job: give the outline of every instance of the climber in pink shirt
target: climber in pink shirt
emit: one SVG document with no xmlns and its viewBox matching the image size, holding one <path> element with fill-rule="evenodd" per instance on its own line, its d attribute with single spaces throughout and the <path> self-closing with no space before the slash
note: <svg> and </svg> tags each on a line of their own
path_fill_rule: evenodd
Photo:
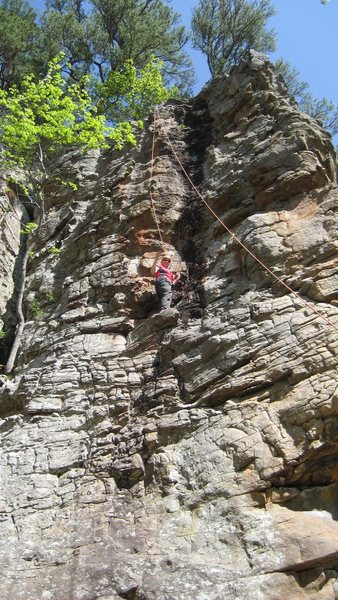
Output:
<svg viewBox="0 0 338 600">
<path fill-rule="evenodd" d="M 163 254 L 160 262 L 159 263 L 160 251 L 156 255 L 154 262 L 151 268 L 151 272 L 155 277 L 155 284 L 156 292 L 160 300 L 160 310 L 170 308 L 172 297 L 172 288 L 180 278 L 180 274 L 170 270 L 170 264 L 171 260 L 169 254 Z"/>
</svg>

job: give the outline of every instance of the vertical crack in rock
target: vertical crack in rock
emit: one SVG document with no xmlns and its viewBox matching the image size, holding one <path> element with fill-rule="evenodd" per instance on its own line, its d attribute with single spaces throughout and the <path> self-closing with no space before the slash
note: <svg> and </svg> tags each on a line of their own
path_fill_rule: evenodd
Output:
<svg viewBox="0 0 338 600">
<path fill-rule="evenodd" d="M 18 292 L 22 278 L 22 271 L 23 257 L 25 253 L 26 243 L 26 237 L 21 235 L 21 230 L 24 224 L 29 221 L 31 216 L 28 211 L 25 205 L 21 203 L 18 193 L 11 189 L 7 184 L 5 178 L 0 180 L 0 225 L 1 247 L 0 265 L 1 275 L 0 314 L 1 316 L 0 327 L 5 333 L 4 337 L 0 337 L 0 364 L 5 365 L 7 361 L 13 343 L 16 325 L 17 325 L 17 312 L 16 308 L 17 304 Z"/>
</svg>

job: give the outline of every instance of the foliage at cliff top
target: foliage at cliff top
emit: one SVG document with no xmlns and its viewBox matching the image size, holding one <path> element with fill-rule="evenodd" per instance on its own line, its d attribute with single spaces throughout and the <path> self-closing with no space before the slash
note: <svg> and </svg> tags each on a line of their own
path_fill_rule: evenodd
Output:
<svg viewBox="0 0 338 600">
<path fill-rule="evenodd" d="M 275 69 L 283 78 L 289 94 L 296 102 L 300 110 L 319 120 L 324 128 L 328 130 L 333 135 L 338 134 L 338 109 L 334 104 L 326 98 L 316 99 L 309 91 L 309 83 L 300 80 L 298 71 L 287 62 L 282 59 L 278 59 L 275 64 Z"/>
<path fill-rule="evenodd" d="M 83 75 L 90 75 L 94 81 L 105 82 L 111 71 L 121 68 L 130 58 L 138 68 L 144 68 L 153 55 L 163 62 L 163 75 L 166 86 L 174 83 L 184 90 L 190 89 L 193 82 L 193 72 L 191 60 L 185 52 L 184 47 L 188 39 L 184 26 L 179 23 L 180 17 L 169 5 L 168 0 L 48 0 L 39 2 L 39 8 L 42 12 L 38 15 L 26 0 L 0 0 L 1 31 L 0 42 L 0 87 L 7 89 L 15 83 L 19 84 L 23 75 L 31 72 L 40 77 L 45 75 L 48 62 L 62 51 L 64 55 L 62 66 L 72 80 L 78 82 Z"/>
<path fill-rule="evenodd" d="M 162 70 L 163 66 L 163 62 L 156 59 L 153 55 L 149 62 L 142 69 L 137 69 L 133 60 L 127 60 L 122 68 L 110 72 L 105 83 L 97 85 L 96 89 L 99 97 L 98 106 L 100 111 L 103 112 L 110 121 L 117 123 L 133 120 L 142 124 L 143 120 L 148 116 L 154 106 L 171 98 L 175 98 L 179 95 L 179 91 L 177 87 L 166 88 L 163 82 Z"/>
<path fill-rule="evenodd" d="M 268 52 L 275 50 L 276 45 L 275 32 L 266 30 L 267 21 L 276 12 L 270 0 L 220 0 L 199 0 L 193 12 L 192 25 L 194 46 L 206 55 L 208 66 L 213 77 L 225 73 L 235 64 L 240 62 L 249 48 L 259 51 Z"/>
<path fill-rule="evenodd" d="M 135 125 L 142 126 L 141 120 L 153 105 L 166 100 L 175 90 L 167 90 L 163 84 L 161 73 L 161 63 L 153 58 L 145 68 L 138 71 L 131 60 L 126 65 L 111 75 L 107 83 L 101 90 L 102 95 L 96 104 L 87 88 L 88 76 L 84 76 L 79 83 L 68 83 L 61 74 L 60 56 L 50 61 L 47 76 L 37 81 L 33 75 L 29 75 L 24 78 L 20 87 L 14 86 L 7 90 L 0 90 L 0 130 L 5 156 L 9 160 L 24 167 L 33 165 L 46 171 L 47 165 L 46 159 L 50 160 L 69 147 L 77 146 L 85 149 L 112 146 L 119 149 L 126 143 L 136 144 Z M 110 111 L 110 123 L 101 110 L 108 107 Z"/>
</svg>

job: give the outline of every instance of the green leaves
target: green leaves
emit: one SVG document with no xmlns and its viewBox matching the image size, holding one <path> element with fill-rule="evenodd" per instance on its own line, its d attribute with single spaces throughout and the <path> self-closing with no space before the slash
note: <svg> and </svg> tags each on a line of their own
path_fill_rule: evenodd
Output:
<svg viewBox="0 0 338 600">
<path fill-rule="evenodd" d="M 0 87 L 8 89 L 14 82 L 18 82 L 23 76 L 31 71 L 33 63 L 32 55 L 36 42 L 38 27 L 35 21 L 36 17 L 36 13 L 25 0 L 1 0 L 0 5 L 0 21 L 1 25 L 0 48 L 1 65 L 0 72 Z"/>
<path fill-rule="evenodd" d="M 178 95 L 178 89 L 174 87 L 167 89 L 164 85 L 161 71 L 163 67 L 163 62 L 152 56 L 148 64 L 143 68 L 137 69 L 132 60 L 127 60 L 123 67 L 110 73 L 106 82 L 98 87 L 98 93 L 101 98 L 100 103 L 100 109 L 104 111 L 108 118 L 114 123 L 121 123 L 118 127 L 119 131 L 124 135 L 129 136 L 132 130 L 128 131 L 127 122 L 134 121 L 138 122 L 142 127 L 142 120 L 147 117 L 154 105 L 158 104 Z M 113 139 L 120 134 L 115 132 L 110 134 Z"/>
<path fill-rule="evenodd" d="M 209 68 L 213 77 L 228 71 L 234 64 L 238 64 L 243 57 L 247 49 L 250 48 L 258 51 L 269 52 L 275 50 L 275 31 L 269 31 L 265 29 L 268 18 L 275 14 L 275 10 L 270 0 L 221 0 L 199 0 L 193 14 L 192 25 L 194 46 L 206 54 Z"/>
<path fill-rule="evenodd" d="M 191 60 L 183 48 L 189 39 L 185 27 L 180 24 L 180 15 L 169 6 L 171 0 L 51 0 L 39 3 L 39 9 L 44 11 L 38 16 L 26 0 L 0 0 L 0 20 L 1 24 L 0 47 L 1 64 L 0 69 L 0 88 L 7 89 L 14 84 L 20 85 L 23 76 L 31 72 L 38 76 L 45 76 L 50 59 L 63 51 L 63 72 L 68 74 L 73 82 L 79 82 L 84 74 L 90 75 L 94 82 L 105 82 L 109 73 L 122 67 L 128 59 L 132 59 L 138 68 L 144 68 L 153 54 L 163 62 L 163 72 L 166 85 L 177 84 L 184 93 L 190 92 L 193 81 L 193 70 Z"/>
<path fill-rule="evenodd" d="M 21 234 L 29 236 L 35 229 L 37 229 L 38 225 L 36 222 L 27 222 L 21 230 Z"/>
<path fill-rule="evenodd" d="M 48 253 L 54 256 L 58 256 L 61 252 L 61 250 L 57 247 L 54 245 L 53 245 L 48 249 Z"/>
<path fill-rule="evenodd" d="M 89 81 L 87 76 L 83 77 L 80 82 L 68 85 L 61 73 L 60 56 L 50 61 L 47 76 L 37 82 L 33 74 L 24 77 L 20 89 L 16 85 L 8 90 L 0 90 L 0 130 L 7 160 L 26 166 L 36 165 L 46 169 L 46 158 L 51 160 L 67 147 L 78 146 L 84 149 L 107 147 L 112 140 L 118 150 L 126 143 L 135 144 L 134 125 L 142 126 L 142 121 L 154 105 L 178 93 L 176 88 L 166 89 L 161 74 L 162 62 L 153 58 L 143 69 L 137 69 L 131 60 L 127 61 L 124 67 L 110 74 L 106 82 L 98 87 L 99 100 L 96 107 L 87 89 Z M 105 110 L 110 120 L 109 125 L 103 113 Z"/>
<path fill-rule="evenodd" d="M 81 75 L 90 73 L 94 81 L 106 82 L 108 74 L 123 67 L 127 60 L 131 59 L 138 68 L 144 68 L 153 54 L 163 61 L 163 72 L 166 83 L 175 83 L 185 90 L 191 86 L 193 75 L 192 63 L 183 48 L 188 39 L 184 26 L 179 24 L 180 16 L 171 9 L 167 0 L 71 0 L 64 1 L 56 0 L 48 0 L 45 11 L 42 16 L 39 34 L 41 50 L 36 57 L 36 63 L 45 63 L 61 50 L 65 53 L 66 70 L 74 81 L 78 81 Z"/>
<path fill-rule="evenodd" d="M 312 117 L 319 120 L 324 128 L 328 130 L 333 135 L 338 134 L 338 107 L 326 98 L 316 99 L 309 91 L 309 83 L 300 80 L 298 71 L 287 62 L 282 59 L 278 59 L 275 64 L 276 72 L 282 75 L 289 94 L 297 103 L 300 110 L 308 114 Z"/>
<path fill-rule="evenodd" d="M 73 84 L 66 88 L 66 83 L 60 74 L 59 57 L 50 62 L 47 76 L 37 82 L 32 74 L 23 79 L 20 89 L 14 86 L 8 90 L 0 90 L 0 129 L 3 142 L 7 148 L 7 157 L 23 166 L 33 161 L 39 151 L 51 156 L 57 154 L 60 149 L 68 146 L 79 145 L 86 149 L 105 145 L 105 137 L 109 130 L 102 115 L 98 115 L 85 88 L 86 80 L 84 79 L 78 84 Z"/>
</svg>

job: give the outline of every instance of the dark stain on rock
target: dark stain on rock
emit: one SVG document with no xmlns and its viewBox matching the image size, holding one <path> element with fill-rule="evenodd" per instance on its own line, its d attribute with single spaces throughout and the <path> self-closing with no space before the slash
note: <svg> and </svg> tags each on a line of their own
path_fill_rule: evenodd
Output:
<svg viewBox="0 0 338 600">
<path fill-rule="evenodd" d="M 203 253 L 195 240 L 205 223 L 206 208 L 202 201 L 187 180 L 187 185 L 191 187 L 185 199 L 185 207 L 180 218 L 175 227 L 174 236 L 176 248 L 187 265 L 187 274 L 182 279 L 174 291 L 173 302 L 179 309 L 184 320 L 191 318 L 202 318 L 205 306 L 203 283 L 203 277 L 205 273 L 205 265 Z M 181 127 L 185 146 L 184 156 L 179 157 L 184 167 L 196 187 L 200 185 L 203 180 L 203 165 L 206 150 L 212 142 L 213 131 L 212 122 L 206 103 L 202 98 L 197 98 L 192 105 L 182 104 L 175 106 L 175 116 Z M 182 177 L 186 176 L 182 172 Z"/>
</svg>

